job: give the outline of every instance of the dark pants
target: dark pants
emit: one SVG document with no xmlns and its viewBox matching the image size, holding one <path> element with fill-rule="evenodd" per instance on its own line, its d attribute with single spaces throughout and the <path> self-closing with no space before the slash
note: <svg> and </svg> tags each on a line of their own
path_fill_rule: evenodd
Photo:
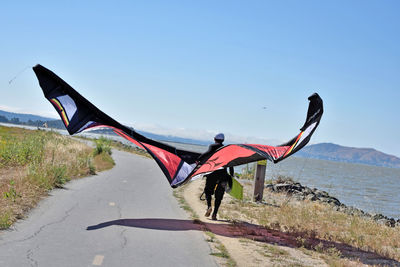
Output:
<svg viewBox="0 0 400 267">
<path fill-rule="evenodd" d="M 207 203 L 208 208 L 212 207 L 211 206 L 212 195 L 215 193 L 215 201 L 213 214 L 217 214 L 220 205 L 223 198 L 224 192 L 225 194 L 225 189 L 220 179 L 223 178 L 218 175 L 212 174 L 208 176 L 207 176 L 205 188 L 204 190 L 205 192 Z"/>
</svg>

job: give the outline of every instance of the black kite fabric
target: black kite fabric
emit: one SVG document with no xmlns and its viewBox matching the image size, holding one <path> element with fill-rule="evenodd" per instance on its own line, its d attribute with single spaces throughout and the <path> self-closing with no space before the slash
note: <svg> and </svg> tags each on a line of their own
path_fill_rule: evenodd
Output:
<svg viewBox="0 0 400 267">
<path fill-rule="evenodd" d="M 109 127 L 117 134 L 125 138 L 146 151 L 153 157 L 163 172 L 172 187 L 177 187 L 197 175 L 211 172 L 226 167 L 231 167 L 260 160 L 267 159 L 275 163 L 280 161 L 295 153 L 307 144 L 318 125 L 323 113 L 323 105 L 322 100 L 316 92 L 308 98 L 309 104 L 306 120 L 304 124 L 300 129 L 300 133 L 287 143 L 277 146 L 272 146 L 253 144 L 236 144 L 224 146 L 219 149 L 213 154 L 199 162 L 196 161 L 200 155 L 199 153 L 178 149 L 167 144 L 150 139 L 140 134 L 133 129 L 121 124 L 100 110 L 82 96 L 63 80 L 51 71 L 40 65 L 36 65 L 33 69 L 37 77 L 45 97 L 49 100 L 57 111 L 70 135 L 71 135 L 96 127 Z"/>
</svg>

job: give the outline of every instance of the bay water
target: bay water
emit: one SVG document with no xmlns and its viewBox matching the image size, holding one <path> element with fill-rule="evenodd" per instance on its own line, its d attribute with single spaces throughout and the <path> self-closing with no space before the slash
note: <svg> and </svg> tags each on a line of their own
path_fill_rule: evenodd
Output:
<svg viewBox="0 0 400 267">
<path fill-rule="evenodd" d="M 336 197 L 344 204 L 348 206 L 354 206 L 370 213 L 380 213 L 389 217 L 400 218 L 400 169 L 332 161 L 304 158 L 292 156 L 276 164 L 268 162 L 267 164 L 266 179 L 273 179 L 280 175 L 291 177 L 295 181 L 300 182 L 302 185 L 326 191 L 332 196 Z"/>
</svg>

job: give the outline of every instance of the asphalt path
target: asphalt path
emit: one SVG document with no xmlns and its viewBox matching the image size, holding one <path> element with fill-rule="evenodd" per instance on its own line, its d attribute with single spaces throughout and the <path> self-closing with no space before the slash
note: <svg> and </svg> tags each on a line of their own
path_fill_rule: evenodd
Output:
<svg viewBox="0 0 400 267">
<path fill-rule="evenodd" d="M 194 224 L 180 207 L 162 173 L 154 161 L 125 152 L 113 151 L 113 155 L 116 165 L 113 169 L 94 176 L 73 181 L 67 184 L 65 189 L 52 190 L 51 196 L 41 201 L 38 207 L 31 212 L 26 219 L 18 222 L 9 230 L 0 232 L 0 267 L 37 266 L 144 266 L 217 266 L 216 262 L 210 254 L 210 249 L 199 227 Z"/>
</svg>

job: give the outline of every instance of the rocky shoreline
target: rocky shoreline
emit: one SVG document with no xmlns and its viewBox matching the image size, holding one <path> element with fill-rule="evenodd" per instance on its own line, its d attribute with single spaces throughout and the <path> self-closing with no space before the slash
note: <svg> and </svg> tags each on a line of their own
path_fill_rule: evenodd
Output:
<svg viewBox="0 0 400 267">
<path fill-rule="evenodd" d="M 390 218 L 381 214 L 376 214 L 365 212 L 362 210 L 351 206 L 347 206 L 334 197 L 329 195 L 326 191 L 319 190 L 316 188 L 312 189 L 299 183 L 288 180 L 283 182 L 280 181 L 273 184 L 269 184 L 264 186 L 272 192 L 285 193 L 293 197 L 297 200 L 302 201 L 306 200 L 313 201 L 317 201 L 322 203 L 326 203 L 331 205 L 338 211 L 343 212 L 350 215 L 363 217 L 371 219 L 375 221 L 380 224 L 383 224 L 390 227 L 400 227 L 400 219 L 395 220 L 394 218 Z"/>
</svg>

